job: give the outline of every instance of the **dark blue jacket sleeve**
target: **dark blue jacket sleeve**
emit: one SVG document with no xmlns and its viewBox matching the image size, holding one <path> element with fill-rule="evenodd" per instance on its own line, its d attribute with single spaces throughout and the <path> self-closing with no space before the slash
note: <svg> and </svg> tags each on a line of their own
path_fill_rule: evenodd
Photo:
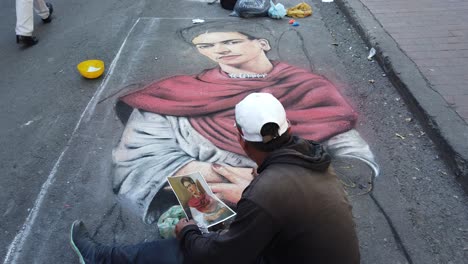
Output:
<svg viewBox="0 0 468 264">
<path fill-rule="evenodd" d="M 196 263 L 221 263 L 226 264 L 231 263 L 235 264 L 244 263 L 253 263 L 257 261 L 266 247 L 273 239 L 278 230 L 276 230 L 272 217 L 263 209 L 251 201 L 246 199 L 241 199 L 238 205 L 236 218 L 228 230 L 223 231 L 219 233 L 210 233 L 203 236 L 195 225 L 187 226 L 181 230 L 179 237 L 184 255 L 189 261 Z"/>
</svg>

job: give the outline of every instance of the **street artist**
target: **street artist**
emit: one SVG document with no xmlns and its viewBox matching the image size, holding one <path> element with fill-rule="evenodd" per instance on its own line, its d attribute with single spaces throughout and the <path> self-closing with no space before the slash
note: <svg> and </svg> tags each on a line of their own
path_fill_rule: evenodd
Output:
<svg viewBox="0 0 468 264">
<path fill-rule="evenodd" d="M 258 165 L 258 173 L 243 192 L 240 200 L 237 205 L 237 214 L 234 221 L 227 230 L 202 234 L 193 220 L 181 219 L 176 227 L 177 239 L 158 240 L 131 246 L 110 247 L 99 244 L 92 239 L 82 221 L 74 221 L 71 230 L 71 243 L 83 263 L 201 263 L 205 264 L 293 263 L 359 264 L 360 260 L 359 248 L 350 205 L 344 190 L 330 166 L 330 157 L 318 143 L 305 140 L 291 134 L 291 128 L 282 105 L 275 97 L 267 93 L 252 93 L 235 106 L 235 117 L 238 142 L 247 155 Z"/>
</svg>

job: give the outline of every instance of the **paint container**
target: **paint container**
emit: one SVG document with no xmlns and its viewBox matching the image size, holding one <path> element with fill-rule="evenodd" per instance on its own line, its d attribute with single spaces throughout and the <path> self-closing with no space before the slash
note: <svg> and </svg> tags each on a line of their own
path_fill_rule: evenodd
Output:
<svg viewBox="0 0 468 264">
<path fill-rule="evenodd" d="M 103 61 L 99 60 L 87 60 L 82 62 L 77 65 L 77 68 L 80 74 L 84 77 L 88 79 L 94 79 L 100 77 L 103 73 L 105 68 L 104 63 Z"/>
</svg>

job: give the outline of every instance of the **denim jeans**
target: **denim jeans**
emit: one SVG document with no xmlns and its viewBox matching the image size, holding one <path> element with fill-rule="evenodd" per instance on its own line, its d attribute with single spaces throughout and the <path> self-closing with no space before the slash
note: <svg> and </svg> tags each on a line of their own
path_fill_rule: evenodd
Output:
<svg viewBox="0 0 468 264">
<path fill-rule="evenodd" d="M 122 263 L 134 263 L 143 264 L 147 263 L 160 264 L 179 264 L 186 263 L 184 260 L 183 255 L 180 249 L 178 240 L 174 238 L 170 239 L 160 239 L 150 242 L 127 246 L 119 246 L 111 248 L 110 257 L 105 263 L 119 264 Z"/>
</svg>

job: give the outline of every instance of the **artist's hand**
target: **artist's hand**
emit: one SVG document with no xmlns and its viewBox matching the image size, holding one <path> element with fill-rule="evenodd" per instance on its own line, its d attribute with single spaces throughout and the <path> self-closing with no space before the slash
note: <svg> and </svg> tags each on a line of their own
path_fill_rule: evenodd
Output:
<svg viewBox="0 0 468 264">
<path fill-rule="evenodd" d="M 230 203 L 235 204 L 240 200 L 243 190 L 249 185 L 253 178 L 253 174 L 255 170 L 251 168 L 240 168 L 228 166 L 225 166 L 217 164 L 212 164 L 212 170 L 221 175 L 227 179 L 230 183 L 209 183 L 212 190 L 219 198 Z"/>
<path fill-rule="evenodd" d="M 189 225 L 196 225 L 195 221 L 193 220 L 187 220 L 186 218 L 182 218 L 176 225 L 175 230 L 176 237 L 180 237 L 179 236 L 180 231 L 186 226 Z"/>
<path fill-rule="evenodd" d="M 177 176 L 190 174 L 198 171 L 199 172 L 201 173 L 207 182 L 214 182 L 219 183 L 223 182 L 223 179 L 219 174 L 212 170 L 212 165 L 211 163 L 196 161 L 191 161 L 174 174 L 173 176 Z"/>
</svg>

